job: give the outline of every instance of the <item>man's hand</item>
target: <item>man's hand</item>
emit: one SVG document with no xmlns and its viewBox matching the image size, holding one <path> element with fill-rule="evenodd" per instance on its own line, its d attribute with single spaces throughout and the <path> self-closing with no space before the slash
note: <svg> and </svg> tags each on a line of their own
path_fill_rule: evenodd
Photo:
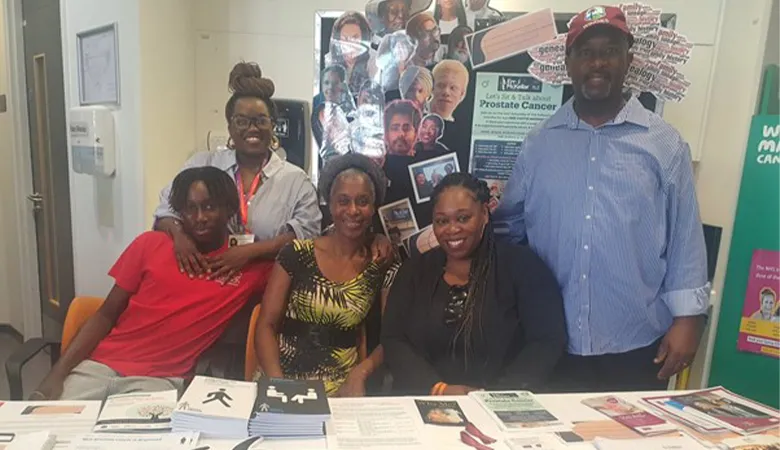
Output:
<svg viewBox="0 0 780 450">
<path fill-rule="evenodd" d="M 252 251 L 247 244 L 246 246 L 239 246 L 230 248 L 220 255 L 210 259 L 209 266 L 211 273 L 208 279 L 216 280 L 220 280 L 223 285 L 230 281 L 234 276 L 240 272 L 242 268 L 248 264 L 252 258 Z"/>
<path fill-rule="evenodd" d="M 687 317 L 677 317 L 663 339 L 654 362 L 663 365 L 657 375 L 659 380 L 665 380 L 678 373 L 688 366 L 689 366 L 694 357 L 697 350 L 704 325 L 704 316 L 689 316 Z"/>
<path fill-rule="evenodd" d="M 174 248 L 180 271 L 187 274 L 191 278 L 202 277 L 209 272 L 209 266 L 207 260 L 198 250 L 193 240 L 183 232 L 179 231 L 173 237 Z"/>
<path fill-rule="evenodd" d="M 64 381 L 62 378 L 50 375 L 46 377 L 34 392 L 30 395 L 29 400 L 33 401 L 58 400 L 61 396 L 63 391 Z"/>
<path fill-rule="evenodd" d="M 334 395 L 336 397 L 365 397 L 365 386 L 366 378 L 364 372 L 357 367 L 351 370 L 345 381 Z"/>
<path fill-rule="evenodd" d="M 372 261 L 380 265 L 390 262 L 396 258 L 396 250 L 391 241 L 384 235 L 380 234 L 376 234 L 371 245 L 371 249 Z"/>
</svg>

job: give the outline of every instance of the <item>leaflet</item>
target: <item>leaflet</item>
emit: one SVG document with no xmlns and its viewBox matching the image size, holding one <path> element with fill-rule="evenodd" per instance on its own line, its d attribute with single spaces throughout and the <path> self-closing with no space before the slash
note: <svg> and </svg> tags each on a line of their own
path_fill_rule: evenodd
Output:
<svg viewBox="0 0 780 450">
<path fill-rule="evenodd" d="M 620 398 L 613 396 L 603 396 L 583 400 L 582 403 L 611 418 L 617 422 L 631 429 L 644 436 L 651 436 L 673 432 L 677 430 L 676 426 L 642 409 L 631 404 Z"/>
<path fill-rule="evenodd" d="M 569 425 L 558 419 L 542 406 L 536 399 L 532 393 L 525 391 L 508 391 L 496 392 L 474 391 L 467 394 L 484 408 L 499 426 L 502 431 L 509 432 L 525 431 L 544 432 L 562 431 L 571 429 Z"/>
<path fill-rule="evenodd" d="M 131 434 L 96 433 L 77 436 L 70 440 L 67 450 L 172 450 L 176 449 L 191 450 L 197 445 L 199 438 L 199 432 L 181 432 L 179 433 Z"/>
<path fill-rule="evenodd" d="M 326 424 L 327 448 L 331 450 L 376 449 L 425 449 L 430 447 L 425 445 L 421 439 L 421 422 L 414 404 L 410 398 L 371 398 L 370 400 L 362 399 L 342 399 L 338 402 L 331 403 L 331 418 Z"/>
<path fill-rule="evenodd" d="M 93 431 L 98 432 L 152 432 L 156 431 L 165 432 L 171 431 L 171 415 L 176 406 L 177 400 L 177 390 L 171 390 L 160 392 L 123 394 L 108 396 Z"/>
</svg>

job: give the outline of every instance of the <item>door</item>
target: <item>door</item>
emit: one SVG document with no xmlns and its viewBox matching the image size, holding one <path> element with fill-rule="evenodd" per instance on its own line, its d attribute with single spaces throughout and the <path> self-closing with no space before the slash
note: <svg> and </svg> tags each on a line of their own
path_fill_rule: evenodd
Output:
<svg viewBox="0 0 780 450">
<path fill-rule="evenodd" d="M 65 313 L 74 295 L 73 255 L 70 211 L 65 106 L 59 0 L 22 0 L 23 32 L 32 170 L 33 190 L 28 197 L 36 225 L 43 337 L 56 339 L 60 336 Z"/>
</svg>

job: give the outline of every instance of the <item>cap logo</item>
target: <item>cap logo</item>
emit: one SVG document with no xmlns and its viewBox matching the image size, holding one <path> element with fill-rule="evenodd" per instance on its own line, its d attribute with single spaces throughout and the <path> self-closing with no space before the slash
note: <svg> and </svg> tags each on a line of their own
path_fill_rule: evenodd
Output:
<svg viewBox="0 0 780 450">
<path fill-rule="evenodd" d="M 595 6 L 597 7 L 593 7 L 586 11 L 585 16 L 585 21 L 592 21 L 601 19 L 606 17 L 606 13 L 605 8 L 600 6 Z"/>
</svg>

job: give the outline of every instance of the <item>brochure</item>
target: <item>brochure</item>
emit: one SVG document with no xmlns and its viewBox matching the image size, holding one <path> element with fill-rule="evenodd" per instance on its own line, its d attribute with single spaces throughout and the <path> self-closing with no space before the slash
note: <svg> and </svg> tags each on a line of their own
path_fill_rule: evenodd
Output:
<svg viewBox="0 0 780 450">
<path fill-rule="evenodd" d="M 264 377 L 257 382 L 257 395 L 249 425 L 250 435 L 285 437 L 322 436 L 324 432 L 324 423 L 330 416 L 330 410 L 323 382 L 319 380 L 299 380 Z"/>
<path fill-rule="evenodd" d="M 165 432 L 171 431 L 171 415 L 176 406 L 178 394 L 176 390 L 159 392 L 125 394 L 109 396 L 104 405 L 94 429 L 95 432 L 120 432 L 124 433 L 139 432 L 152 432 L 156 431 Z"/>
<path fill-rule="evenodd" d="M 618 397 L 612 396 L 602 396 L 583 400 L 582 403 L 611 418 L 617 422 L 631 429 L 644 436 L 653 436 L 673 432 L 677 430 L 676 426 L 638 407 L 633 405 Z"/>
<path fill-rule="evenodd" d="M 614 440 L 598 438 L 594 440 L 593 444 L 596 449 L 601 450 L 624 450 L 626 449 L 637 450 L 703 450 L 707 448 L 692 438 L 687 436 L 679 436 L 677 437 L 650 438 L 627 440 Z"/>
<path fill-rule="evenodd" d="M 508 391 L 496 392 L 474 391 L 467 394 L 483 407 L 504 432 L 527 431 L 531 430 L 535 432 L 552 432 L 570 430 L 569 425 L 559 420 L 542 406 L 536 399 L 532 393 L 525 391 Z"/>
</svg>

